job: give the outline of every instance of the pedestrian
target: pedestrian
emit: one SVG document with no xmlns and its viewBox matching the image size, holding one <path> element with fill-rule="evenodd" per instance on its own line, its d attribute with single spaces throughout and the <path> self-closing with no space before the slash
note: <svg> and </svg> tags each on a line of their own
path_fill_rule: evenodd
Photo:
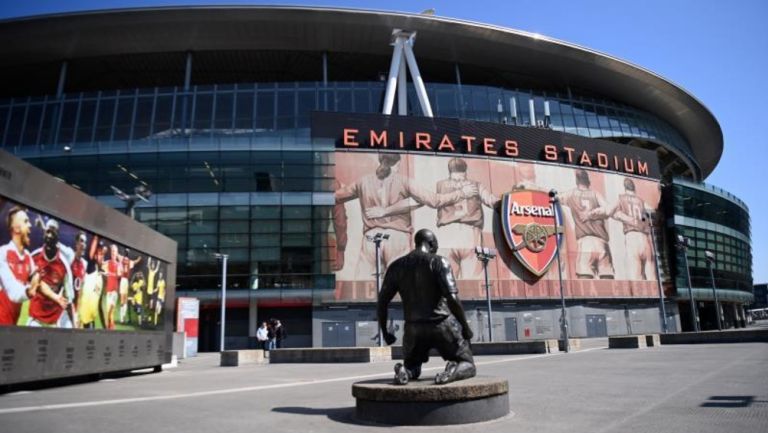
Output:
<svg viewBox="0 0 768 433">
<path fill-rule="evenodd" d="M 267 322 L 262 322 L 261 326 L 258 328 L 256 336 L 260 346 L 265 351 L 269 350 L 268 345 L 269 345 L 268 330 Z"/>
<path fill-rule="evenodd" d="M 281 324 L 280 320 L 276 320 L 275 323 L 274 332 L 276 341 L 276 345 L 277 349 L 282 348 L 283 340 L 287 338 L 287 334 L 285 330 L 285 327 Z"/>
<path fill-rule="evenodd" d="M 276 344 L 275 327 L 275 319 L 271 319 L 269 322 L 267 330 L 268 340 L 268 350 L 272 350 L 276 348 Z"/>
</svg>

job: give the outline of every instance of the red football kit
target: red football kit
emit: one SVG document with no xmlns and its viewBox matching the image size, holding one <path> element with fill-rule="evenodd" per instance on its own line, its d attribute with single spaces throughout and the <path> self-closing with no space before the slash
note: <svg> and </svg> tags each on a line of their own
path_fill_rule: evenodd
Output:
<svg viewBox="0 0 768 433">
<path fill-rule="evenodd" d="M 26 297 L 26 287 L 29 282 L 30 277 L 36 269 L 30 253 L 26 250 L 20 253 L 12 241 L 7 244 L 0 247 L 0 325 L 12 326 L 16 325 L 21 311 L 21 306 Z"/>
<path fill-rule="evenodd" d="M 53 259 L 47 259 L 44 249 L 37 249 L 32 256 L 39 273 L 41 282 L 45 282 L 51 289 L 55 293 L 60 294 L 68 275 L 68 268 L 60 253 L 58 251 Z M 44 295 L 38 290 L 35 296 L 31 299 L 29 307 L 29 316 L 40 323 L 49 324 L 55 324 L 58 320 L 63 312 L 63 308 L 57 303 Z"/>
</svg>

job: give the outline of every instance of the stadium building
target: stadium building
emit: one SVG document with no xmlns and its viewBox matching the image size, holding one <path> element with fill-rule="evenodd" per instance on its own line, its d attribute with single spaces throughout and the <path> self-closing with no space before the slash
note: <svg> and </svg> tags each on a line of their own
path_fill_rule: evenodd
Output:
<svg viewBox="0 0 768 433">
<path fill-rule="evenodd" d="M 744 326 L 744 306 L 752 301 L 750 221 L 747 206 L 731 194 L 701 182 L 715 169 L 723 151 L 723 133 L 714 115 L 690 93 L 654 73 L 611 56 L 535 34 L 480 23 L 416 14 L 306 7 L 175 7 L 87 12 L 0 21 L 0 138 L 3 148 L 81 190 L 119 209 L 126 205 L 114 192 L 151 189 L 151 197 L 134 207 L 135 218 L 178 242 L 177 295 L 200 298 L 200 350 L 217 350 L 222 267 L 213 254 L 227 254 L 227 348 L 253 346 L 259 321 L 278 317 L 289 331 L 286 346 L 377 345 L 375 319 L 376 273 L 410 249 L 413 232 L 425 227 L 434 230 L 459 282 L 460 295 L 478 340 L 518 340 L 560 337 L 561 287 L 572 337 L 658 332 L 662 327 L 662 304 L 669 330 L 716 329 L 715 298 L 721 306 L 722 327 Z M 484 268 L 474 248 L 497 253 Z M 395 313 L 390 328 L 401 336 L 402 318 Z M 688 248 L 678 248 L 678 234 L 688 239 Z"/>
</svg>

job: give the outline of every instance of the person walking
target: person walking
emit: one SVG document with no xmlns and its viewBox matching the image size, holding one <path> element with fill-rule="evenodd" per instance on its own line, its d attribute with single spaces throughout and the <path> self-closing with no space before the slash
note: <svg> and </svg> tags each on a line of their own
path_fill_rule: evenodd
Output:
<svg viewBox="0 0 768 433">
<path fill-rule="evenodd" d="M 279 319 L 275 321 L 274 331 L 276 344 L 276 348 L 282 348 L 283 342 L 287 335 L 285 328 L 281 323 Z"/>
<path fill-rule="evenodd" d="M 269 350 L 268 346 L 269 342 L 268 335 L 268 329 L 267 322 L 262 322 L 261 326 L 258 328 L 256 336 L 260 346 L 265 351 Z"/>
<path fill-rule="evenodd" d="M 268 324 L 267 330 L 268 342 L 268 349 L 266 350 L 272 350 L 276 348 L 276 339 L 274 329 L 275 331 L 275 319 L 271 319 Z"/>
</svg>

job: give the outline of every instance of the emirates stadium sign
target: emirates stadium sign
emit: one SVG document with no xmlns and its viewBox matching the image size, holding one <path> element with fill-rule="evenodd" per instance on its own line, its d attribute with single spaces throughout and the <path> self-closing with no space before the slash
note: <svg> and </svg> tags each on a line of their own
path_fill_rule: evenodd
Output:
<svg viewBox="0 0 768 433">
<path fill-rule="evenodd" d="M 655 179 L 660 178 L 658 159 L 654 151 L 603 140 L 588 138 L 547 129 L 507 125 L 497 123 L 445 118 L 428 118 L 408 116 L 389 116 L 367 113 L 312 112 L 311 135 L 314 140 L 332 140 L 337 150 L 352 151 L 376 151 L 424 153 L 438 155 L 471 155 L 497 159 L 530 160 L 609 171 Z"/>
<path fill-rule="evenodd" d="M 563 225 L 560 213 L 550 201 L 548 193 L 540 191 L 526 190 L 515 190 L 504 195 L 501 210 L 503 232 L 507 243 L 518 261 L 529 271 L 539 277 L 545 274 L 553 263 L 557 253 L 557 249 L 563 233 Z"/>
</svg>

